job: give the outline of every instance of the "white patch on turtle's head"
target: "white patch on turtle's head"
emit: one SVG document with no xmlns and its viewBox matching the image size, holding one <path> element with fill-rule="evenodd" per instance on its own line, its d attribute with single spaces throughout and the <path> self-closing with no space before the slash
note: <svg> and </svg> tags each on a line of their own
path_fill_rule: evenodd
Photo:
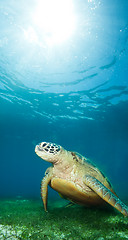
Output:
<svg viewBox="0 0 128 240">
<path fill-rule="evenodd" d="M 57 158 L 58 157 L 60 153 L 63 148 L 61 146 L 54 143 L 44 142 L 43 142 L 38 145 L 36 145 L 35 150 L 36 154 L 43 159 L 49 162 L 53 162 L 52 163 L 56 162 Z"/>
</svg>

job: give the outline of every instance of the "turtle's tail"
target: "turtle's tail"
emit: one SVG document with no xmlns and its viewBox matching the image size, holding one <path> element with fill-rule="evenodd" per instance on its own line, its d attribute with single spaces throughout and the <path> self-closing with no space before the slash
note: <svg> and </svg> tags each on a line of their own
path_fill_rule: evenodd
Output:
<svg viewBox="0 0 128 240">
<path fill-rule="evenodd" d="M 128 207 L 114 194 L 98 180 L 95 178 L 89 175 L 86 175 L 84 181 L 85 184 L 89 187 L 95 192 L 104 200 L 115 208 L 125 216 L 128 216 Z"/>
</svg>

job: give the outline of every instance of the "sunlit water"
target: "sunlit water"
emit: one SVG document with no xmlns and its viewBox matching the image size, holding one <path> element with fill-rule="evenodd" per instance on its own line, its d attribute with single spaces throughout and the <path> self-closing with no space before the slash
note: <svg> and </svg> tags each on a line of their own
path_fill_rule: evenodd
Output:
<svg viewBox="0 0 128 240">
<path fill-rule="evenodd" d="M 127 172 L 128 164 L 128 67 L 128 1 L 124 0 L 106 1 L 81 1 L 73 0 L 73 12 L 75 15 L 75 26 L 71 36 L 61 42 L 51 41 L 49 32 L 45 32 L 34 22 L 33 18 L 37 4 L 37 1 L 11 0 L 0 1 L 0 107 L 1 167 L 0 180 L 2 184 L 1 192 L 1 196 L 25 196 L 30 195 L 35 197 L 39 196 L 40 181 L 43 176 L 45 169 L 50 165 L 42 162 L 34 154 L 34 146 L 41 141 L 48 141 L 55 142 L 63 146 L 69 150 L 74 150 L 93 159 L 96 164 L 104 171 L 112 182 L 118 192 L 122 197 L 127 198 L 128 182 L 128 176 Z"/>
</svg>

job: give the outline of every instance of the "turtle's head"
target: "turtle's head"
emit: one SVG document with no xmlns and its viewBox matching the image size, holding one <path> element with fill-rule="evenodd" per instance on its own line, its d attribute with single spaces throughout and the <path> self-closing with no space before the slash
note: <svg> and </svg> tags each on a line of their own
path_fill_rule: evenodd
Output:
<svg viewBox="0 0 128 240">
<path fill-rule="evenodd" d="M 44 160 L 48 161 L 49 162 L 53 163 L 57 162 L 57 161 L 59 158 L 59 156 L 61 152 L 64 149 L 61 146 L 54 143 L 44 142 L 43 142 L 38 145 L 36 145 L 35 150 L 36 154 Z"/>
</svg>

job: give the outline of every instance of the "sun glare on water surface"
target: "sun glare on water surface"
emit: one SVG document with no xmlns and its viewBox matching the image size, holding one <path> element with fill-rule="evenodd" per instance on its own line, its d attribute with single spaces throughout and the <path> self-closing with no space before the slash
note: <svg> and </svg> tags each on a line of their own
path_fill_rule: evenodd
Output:
<svg viewBox="0 0 128 240">
<path fill-rule="evenodd" d="M 55 44 L 63 42 L 69 38 L 73 33 L 75 29 L 76 24 L 74 11 L 73 4 L 72 0 L 40 0 L 33 14 L 33 22 L 36 27 L 40 33 L 40 36 L 49 44 Z"/>
</svg>

